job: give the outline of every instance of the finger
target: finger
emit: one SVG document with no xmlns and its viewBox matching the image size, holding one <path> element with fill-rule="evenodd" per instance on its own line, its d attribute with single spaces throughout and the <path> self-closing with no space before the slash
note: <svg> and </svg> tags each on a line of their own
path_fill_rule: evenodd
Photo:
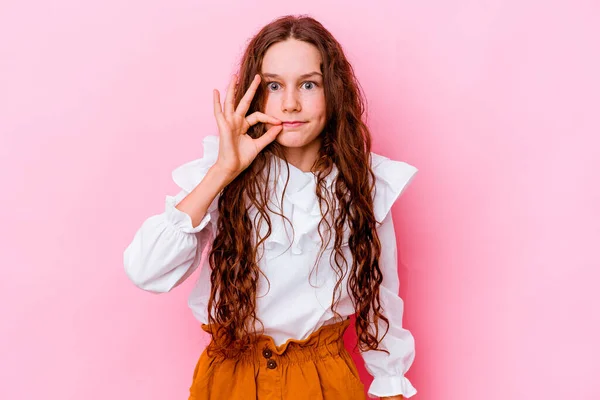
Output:
<svg viewBox="0 0 600 400">
<path fill-rule="evenodd" d="M 234 74 L 231 79 L 226 93 L 226 97 L 224 107 L 224 112 L 228 115 L 233 113 L 234 111 L 234 97 L 237 78 L 238 77 Z"/>
<path fill-rule="evenodd" d="M 215 117 L 218 115 L 222 114 L 222 110 L 220 100 L 220 94 L 218 90 L 214 89 L 213 92 L 214 113 Z"/>
<path fill-rule="evenodd" d="M 247 123 L 248 122 L 250 126 L 254 125 L 259 122 L 272 124 L 277 125 L 283 123 L 279 119 L 275 118 L 261 112 L 257 111 L 247 117 L 246 118 Z"/>
<path fill-rule="evenodd" d="M 269 144 L 274 141 L 281 131 L 282 131 L 283 127 L 282 125 L 275 125 L 268 130 L 260 137 L 254 140 L 255 143 L 260 152 Z"/>
<path fill-rule="evenodd" d="M 235 112 L 239 115 L 243 116 L 247 113 L 250 106 L 253 98 L 259 86 L 260 82 L 260 75 L 256 74 L 248 89 L 241 100 Z"/>
<path fill-rule="evenodd" d="M 231 132 L 226 123 L 224 115 L 222 112 L 220 100 L 220 95 L 218 90 L 214 89 L 213 91 L 214 109 L 214 114 L 216 121 L 218 127 L 219 135 L 222 139 L 227 136 Z"/>
</svg>

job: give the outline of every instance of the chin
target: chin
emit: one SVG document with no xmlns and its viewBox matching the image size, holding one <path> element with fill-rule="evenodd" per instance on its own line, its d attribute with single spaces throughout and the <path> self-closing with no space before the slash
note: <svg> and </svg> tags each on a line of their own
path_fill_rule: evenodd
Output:
<svg viewBox="0 0 600 400">
<path fill-rule="evenodd" d="M 285 130 L 279 134 L 275 140 L 281 145 L 285 147 L 294 148 L 299 148 L 304 147 L 308 145 L 314 141 L 316 137 L 309 136 L 302 132 L 296 131 L 287 131 Z"/>
</svg>

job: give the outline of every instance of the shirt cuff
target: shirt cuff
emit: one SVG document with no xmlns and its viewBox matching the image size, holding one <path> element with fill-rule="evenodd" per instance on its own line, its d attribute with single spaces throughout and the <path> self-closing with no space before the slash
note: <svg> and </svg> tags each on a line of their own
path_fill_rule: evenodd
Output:
<svg viewBox="0 0 600 400">
<path fill-rule="evenodd" d="M 368 390 L 368 396 L 371 398 L 376 398 L 386 396 L 394 396 L 401 395 L 405 398 L 411 397 L 417 393 L 417 391 L 406 377 L 399 375 L 394 376 L 375 376 Z"/>
<path fill-rule="evenodd" d="M 198 226 L 194 227 L 192 225 L 192 219 L 188 214 L 176 208 L 177 200 L 175 196 L 166 196 L 165 205 L 165 210 L 168 223 L 169 222 L 178 230 L 185 233 L 196 233 L 204 229 L 211 219 L 209 211 L 206 214 L 200 222 Z"/>
</svg>

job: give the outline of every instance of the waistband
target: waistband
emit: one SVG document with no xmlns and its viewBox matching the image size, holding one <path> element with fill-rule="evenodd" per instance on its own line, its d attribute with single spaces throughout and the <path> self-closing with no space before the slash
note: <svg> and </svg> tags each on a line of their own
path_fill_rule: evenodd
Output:
<svg viewBox="0 0 600 400">
<path fill-rule="evenodd" d="M 262 334 L 258 336 L 255 346 L 236 358 L 240 361 L 253 362 L 271 358 L 277 358 L 279 362 L 292 363 L 318 359 L 330 356 L 334 356 L 346 351 L 343 338 L 344 334 L 350 323 L 350 319 L 347 318 L 342 321 L 322 326 L 312 333 L 305 339 L 289 339 L 283 344 L 276 346 L 274 340 L 271 336 Z M 212 330 L 210 325 L 203 324 L 201 328 L 212 335 Z M 214 342 L 215 338 L 213 335 L 212 339 Z"/>
</svg>

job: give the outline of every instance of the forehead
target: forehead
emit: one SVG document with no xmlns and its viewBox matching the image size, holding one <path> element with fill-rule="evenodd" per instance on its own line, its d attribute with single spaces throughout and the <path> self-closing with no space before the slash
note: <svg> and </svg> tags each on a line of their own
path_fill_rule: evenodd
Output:
<svg viewBox="0 0 600 400">
<path fill-rule="evenodd" d="M 319 51 L 314 45 L 301 41 L 291 39 L 286 41 L 273 44 L 267 50 L 263 59 L 261 73 L 270 73 L 279 75 L 285 77 L 293 77 L 315 71 L 319 72 L 322 59 Z"/>
</svg>

